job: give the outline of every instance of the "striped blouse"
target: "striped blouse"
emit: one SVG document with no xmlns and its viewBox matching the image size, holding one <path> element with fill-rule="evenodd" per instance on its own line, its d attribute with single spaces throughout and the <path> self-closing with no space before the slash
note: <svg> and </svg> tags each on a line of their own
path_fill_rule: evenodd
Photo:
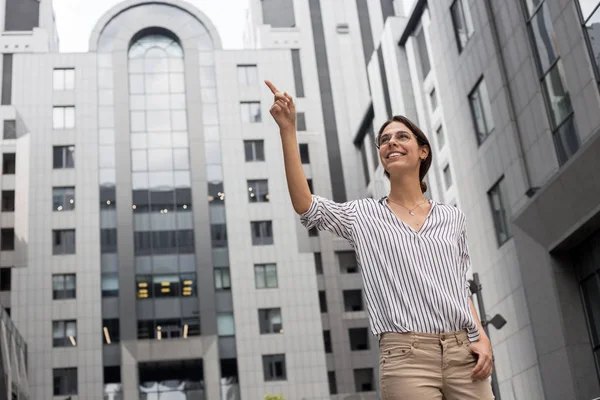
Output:
<svg viewBox="0 0 600 400">
<path fill-rule="evenodd" d="M 397 217 L 389 206 L 385 197 L 379 200 L 363 199 L 340 204 L 313 194 L 310 209 L 301 216 L 301 222 L 308 229 L 315 228 L 328 231 L 349 241 L 354 248 L 361 273 L 372 333 L 376 335 L 388 332 L 442 333 L 466 330 L 471 343 L 479 339 L 478 329 L 470 309 L 467 273 L 470 267 L 470 259 L 467 245 L 465 216 L 459 209 L 430 200 L 432 208 L 418 233 Z"/>
</svg>

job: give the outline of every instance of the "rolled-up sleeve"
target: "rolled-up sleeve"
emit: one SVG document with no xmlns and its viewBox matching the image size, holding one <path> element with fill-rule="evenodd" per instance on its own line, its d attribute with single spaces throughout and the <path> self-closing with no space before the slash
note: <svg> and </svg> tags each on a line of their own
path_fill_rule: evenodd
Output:
<svg viewBox="0 0 600 400">
<path fill-rule="evenodd" d="M 310 207 L 305 213 L 301 215 L 301 223 L 308 229 L 316 228 L 321 231 L 328 231 L 347 240 L 352 240 L 352 232 L 354 223 L 356 219 L 356 204 L 354 201 L 342 203 L 337 203 L 328 199 L 319 196 L 313 195 Z"/>
</svg>

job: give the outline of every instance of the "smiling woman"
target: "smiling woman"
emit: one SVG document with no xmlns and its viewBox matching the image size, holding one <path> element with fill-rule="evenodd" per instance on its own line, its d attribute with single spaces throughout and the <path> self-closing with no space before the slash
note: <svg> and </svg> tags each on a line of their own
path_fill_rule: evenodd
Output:
<svg viewBox="0 0 600 400">
<path fill-rule="evenodd" d="M 426 199 L 423 194 L 427 189 L 423 181 L 431 163 L 432 151 L 427 136 L 405 116 L 396 116 L 382 125 L 376 141 L 381 162 L 391 183 L 390 195 L 378 200 L 365 199 L 339 203 L 311 194 L 297 149 L 295 104 L 289 94 L 279 92 L 271 82 L 265 81 L 275 98 L 270 111 L 280 129 L 288 187 L 293 206 L 307 229 L 326 230 L 349 241 L 354 248 L 363 279 L 372 333 L 379 336 L 381 360 L 380 380 L 383 400 L 414 399 L 493 400 L 489 378 L 492 368 L 491 346 L 470 300 L 467 277 L 470 261 L 466 238 L 465 215 L 455 207 Z"/>
</svg>

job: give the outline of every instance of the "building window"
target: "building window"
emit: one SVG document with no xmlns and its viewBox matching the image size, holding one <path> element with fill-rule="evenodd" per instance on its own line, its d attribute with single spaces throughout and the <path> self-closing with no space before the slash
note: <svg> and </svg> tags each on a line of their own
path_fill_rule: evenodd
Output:
<svg viewBox="0 0 600 400">
<path fill-rule="evenodd" d="M 11 289 L 11 268 L 0 268 L 0 291 L 10 291 Z"/>
<path fill-rule="evenodd" d="M 71 129 L 75 127 L 75 106 L 54 106 L 53 109 L 53 129 Z"/>
<path fill-rule="evenodd" d="M 333 352 L 332 349 L 332 343 L 330 330 L 324 330 L 323 332 L 324 344 L 324 348 L 326 353 L 329 354 Z"/>
<path fill-rule="evenodd" d="M 14 250 L 15 242 L 14 228 L 2 228 L 0 231 L 0 250 L 3 251 L 10 251 Z"/>
<path fill-rule="evenodd" d="M 229 268 L 214 268 L 215 282 L 215 289 L 218 290 L 228 291 L 231 290 L 231 283 L 230 272 Z"/>
<path fill-rule="evenodd" d="M 311 237 L 317 237 L 319 236 L 319 232 L 317 228 L 315 227 L 314 227 L 308 230 L 308 236 Z"/>
<path fill-rule="evenodd" d="M 263 355 L 264 381 L 271 381 L 286 380 L 286 363 L 284 354 L 276 354 L 274 355 Z"/>
<path fill-rule="evenodd" d="M 344 290 L 343 292 L 344 304 L 345 312 L 349 312 L 364 311 L 364 307 L 363 303 L 362 292 L 360 289 L 355 289 L 353 290 Z"/>
<path fill-rule="evenodd" d="M 199 319 L 197 318 L 174 319 L 150 320 L 139 320 L 137 328 L 137 339 L 157 339 L 159 340 L 177 338 L 186 338 L 189 336 L 200 336 L 200 326 Z"/>
<path fill-rule="evenodd" d="M 72 211 L 75 207 L 75 187 L 53 187 L 53 211 Z"/>
<path fill-rule="evenodd" d="M 3 139 L 17 139 L 16 122 L 15 120 L 4 120 L 3 127 Z"/>
<path fill-rule="evenodd" d="M 235 329 L 234 318 L 233 313 L 217 313 L 217 329 L 219 337 L 226 337 L 235 335 Z"/>
<path fill-rule="evenodd" d="M 277 269 L 276 264 L 254 264 L 255 282 L 256 289 L 273 288 L 278 288 L 278 282 Z"/>
<path fill-rule="evenodd" d="M 489 190 L 488 194 L 498 243 L 499 247 L 511 238 L 510 221 L 509 211 L 506 209 L 507 201 L 506 203 L 504 184 L 504 178 L 502 178 Z"/>
<path fill-rule="evenodd" d="M 434 89 L 429 93 L 431 111 L 432 113 L 437 109 L 438 103 L 437 94 L 435 89 Z"/>
<path fill-rule="evenodd" d="M 264 140 L 244 140 L 245 158 L 246 162 L 265 161 L 264 144 Z"/>
<path fill-rule="evenodd" d="M 60 368 L 58 369 L 53 369 L 53 392 L 54 396 L 58 396 L 77 395 L 78 391 L 78 387 L 77 368 Z"/>
<path fill-rule="evenodd" d="M 53 89 L 56 91 L 73 90 L 75 86 L 75 70 L 72 68 L 62 68 L 60 69 L 54 69 L 53 74 Z"/>
<path fill-rule="evenodd" d="M 464 49 L 467 43 L 472 36 L 474 31 L 469 5 L 464 3 L 465 0 L 455 0 L 451 7 L 451 13 L 453 25 L 459 53 Z"/>
<path fill-rule="evenodd" d="M 257 66 L 255 65 L 237 65 L 238 75 L 238 83 L 241 85 L 255 85 L 258 83 L 258 79 Z"/>
<path fill-rule="evenodd" d="M 327 306 L 327 302 L 326 295 L 325 291 L 319 291 L 319 300 L 320 312 L 323 313 L 327 313 L 328 311 Z"/>
<path fill-rule="evenodd" d="M 3 153 L 3 166 L 2 173 L 5 175 L 14 175 L 16 170 L 16 154 L 14 153 Z"/>
<path fill-rule="evenodd" d="M 428 48 L 423 27 L 419 32 L 416 37 L 416 43 L 420 61 L 422 76 L 423 80 L 427 77 L 431 69 L 429 56 L 428 53 Z"/>
<path fill-rule="evenodd" d="M 101 248 L 101 253 L 104 254 L 117 253 L 117 228 L 109 228 L 100 230 Z"/>
<path fill-rule="evenodd" d="M 53 298 L 55 300 L 76 299 L 76 274 L 57 274 L 52 276 Z"/>
<path fill-rule="evenodd" d="M 120 331 L 119 319 L 103 319 L 103 340 L 104 344 L 108 344 L 117 343 L 120 341 Z"/>
<path fill-rule="evenodd" d="M 328 371 L 328 378 L 330 394 L 337 394 L 338 392 L 337 387 L 336 376 L 335 371 Z"/>
<path fill-rule="evenodd" d="M 56 255 L 75 254 L 76 243 L 75 230 L 73 229 L 69 229 L 65 230 L 53 230 L 53 254 Z"/>
<path fill-rule="evenodd" d="M 447 164 L 443 170 L 443 172 L 444 180 L 446 189 L 449 189 L 452 185 L 452 178 L 449 163 L 448 166 Z"/>
<path fill-rule="evenodd" d="M 356 392 L 370 392 L 375 390 L 374 385 L 374 374 L 372 368 L 365 368 L 361 369 L 354 369 L 354 373 L 355 387 Z"/>
<path fill-rule="evenodd" d="M 101 287 L 102 297 L 117 297 L 119 293 L 119 279 L 117 273 L 103 273 L 101 277 Z"/>
<path fill-rule="evenodd" d="M 272 245 L 274 241 L 273 240 L 272 221 L 253 221 L 251 223 L 252 245 Z"/>
<path fill-rule="evenodd" d="M 299 144 L 299 148 L 300 156 L 302 164 L 309 164 L 310 162 L 310 158 L 309 153 L 308 144 L 304 143 L 300 143 L 302 144 Z"/>
<path fill-rule="evenodd" d="M 262 202 L 269 202 L 269 197 L 268 180 L 248 180 L 247 183 L 248 190 L 249 202 L 253 203 Z"/>
<path fill-rule="evenodd" d="M 300 49 L 292 49 L 291 51 L 293 72 L 294 76 L 296 95 L 297 98 L 301 98 L 305 97 L 304 87 L 300 55 Z"/>
<path fill-rule="evenodd" d="M 64 320 L 62 321 L 53 321 L 53 347 L 71 347 L 77 345 L 76 341 L 77 337 L 77 324 L 75 320 Z"/>
<path fill-rule="evenodd" d="M 538 75 L 540 79 L 548 116 L 552 128 L 553 140 L 558 161 L 561 166 L 579 149 L 580 144 L 573 116 L 573 111 L 569 92 L 565 82 L 565 76 L 553 26 L 552 18 L 547 2 L 538 1 L 534 3 L 526 0 L 527 22 L 528 31 L 533 45 L 534 56 L 537 65 Z"/>
<path fill-rule="evenodd" d="M 469 95 L 469 101 L 476 133 L 478 144 L 480 145 L 490 136 L 494 129 L 494 122 L 485 81 L 482 77 L 473 90 Z"/>
<path fill-rule="evenodd" d="M 444 147 L 445 141 L 444 133 L 443 131 L 443 127 L 440 125 L 436 131 L 437 142 L 438 144 L 438 149 L 440 149 L 440 150 Z"/>
<path fill-rule="evenodd" d="M 247 123 L 258 123 L 262 122 L 260 104 L 260 102 L 240 102 L 240 106 L 242 118 L 242 122 Z"/>
<path fill-rule="evenodd" d="M 7 191 L 2 191 L 2 200 L 1 210 L 4 212 L 14 212 L 15 210 L 15 191 L 13 190 L 9 190 Z"/>
<path fill-rule="evenodd" d="M 274 333 L 276 334 L 283 333 L 282 319 L 281 314 L 281 308 L 269 308 L 267 309 L 259 309 L 258 313 L 260 334 L 267 334 Z"/>
<path fill-rule="evenodd" d="M 70 168 L 74 168 L 74 158 L 75 146 L 53 146 L 53 168 L 57 169 Z"/>
<path fill-rule="evenodd" d="M 349 334 L 350 344 L 351 351 L 358 351 L 369 350 L 370 347 L 369 342 L 369 337 L 368 328 L 352 328 L 348 329 Z"/>
<path fill-rule="evenodd" d="M 578 0 L 577 2 L 579 6 L 580 16 L 584 31 L 588 44 L 588 49 L 595 69 L 597 80 L 600 80 L 600 47 L 599 43 L 600 39 L 598 32 L 600 28 L 598 24 L 600 20 L 600 1 L 586 0 Z"/>
<path fill-rule="evenodd" d="M 156 298 L 187 297 L 194 297 L 197 295 L 196 286 L 196 275 L 192 273 L 188 274 L 156 275 L 136 275 L 137 295 L 137 299 Z M 116 283 L 117 295 L 118 293 L 118 280 Z"/>
<path fill-rule="evenodd" d="M 356 256 L 354 251 L 340 251 L 336 253 L 340 269 L 341 274 L 351 274 L 358 273 L 358 268 Z"/>
<path fill-rule="evenodd" d="M 212 248 L 222 248 L 227 247 L 227 227 L 225 223 L 221 224 L 211 223 L 211 242 Z"/>
<path fill-rule="evenodd" d="M 308 178 L 310 179 L 307 179 L 307 183 L 309 188 L 310 193 L 313 194 L 314 192 L 313 183 L 312 179 Z"/>
<path fill-rule="evenodd" d="M 314 255 L 314 259 L 316 271 L 317 276 L 318 275 L 323 275 L 323 271 L 322 256 L 320 252 L 315 252 Z"/>
<path fill-rule="evenodd" d="M 303 112 L 297 112 L 296 119 L 297 131 L 306 131 L 306 122 L 305 113 Z"/>
</svg>

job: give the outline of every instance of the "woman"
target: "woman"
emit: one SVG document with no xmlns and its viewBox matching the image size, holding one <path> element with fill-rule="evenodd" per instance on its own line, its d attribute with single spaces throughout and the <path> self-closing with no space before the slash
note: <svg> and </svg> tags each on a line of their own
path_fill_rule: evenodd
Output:
<svg viewBox="0 0 600 400">
<path fill-rule="evenodd" d="M 423 180 L 432 162 L 431 146 L 422 131 L 405 117 L 397 116 L 383 125 L 377 138 L 380 160 L 391 183 L 390 195 L 380 200 L 366 199 L 339 204 L 321 197 L 311 195 L 298 152 L 295 106 L 290 95 L 279 92 L 271 82 L 265 81 L 275 98 L 270 112 L 280 129 L 288 187 L 293 206 L 307 229 L 326 230 L 346 239 L 352 244 L 361 270 L 372 332 L 380 337 L 380 383 L 383 400 L 442 400 L 483 400 L 494 399 L 488 379 L 492 370 L 492 354 L 490 341 L 482 328 L 469 295 L 467 276 L 470 263 L 466 240 L 465 215 L 455 207 L 444 205 L 425 198 L 426 185 Z"/>
</svg>

